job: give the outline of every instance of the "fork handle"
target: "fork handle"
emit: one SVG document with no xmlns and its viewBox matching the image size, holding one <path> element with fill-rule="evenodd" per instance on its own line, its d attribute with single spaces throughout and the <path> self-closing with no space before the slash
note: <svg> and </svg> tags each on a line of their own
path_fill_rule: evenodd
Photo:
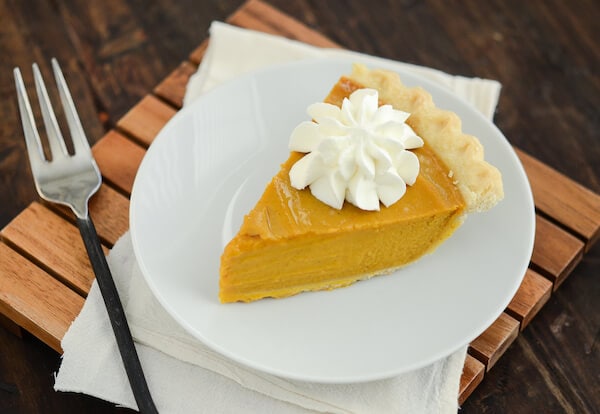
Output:
<svg viewBox="0 0 600 414">
<path fill-rule="evenodd" d="M 77 223 L 96 277 L 97 282 L 104 300 L 110 321 L 134 397 L 141 413 L 158 413 L 149 391 L 139 359 L 119 296 L 93 223 L 90 217 L 82 218 L 77 218 Z"/>
</svg>

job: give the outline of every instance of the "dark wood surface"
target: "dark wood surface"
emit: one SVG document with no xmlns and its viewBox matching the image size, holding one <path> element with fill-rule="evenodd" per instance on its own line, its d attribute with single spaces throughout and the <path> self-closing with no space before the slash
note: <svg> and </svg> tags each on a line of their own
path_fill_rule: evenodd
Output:
<svg viewBox="0 0 600 414">
<path fill-rule="evenodd" d="M 504 85 L 495 121 L 511 143 L 594 191 L 600 194 L 600 45 L 600 3 L 593 1 L 413 1 L 358 1 L 334 2 L 270 0 L 266 1 L 349 49 L 445 70 L 451 73 L 497 79 Z M 205 37 L 211 20 L 223 20 L 241 5 L 242 1 L 153 0 L 69 1 L 0 0 L 0 201 L 0 229 L 37 197 L 30 175 L 16 103 L 12 74 L 14 65 L 24 69 L 31 87 L 30 64 L 36 60 L 49 78 L 49 60 L 53 55 L 61 61 L 88 135 L 93 142 L 106 133 L 125 112 L 180 63 Z M 600 244 L 596 244 L 489 373 L 463 406 L 462 413 L 600 412 Z M 0 413 L 129 412 L 90 397 L 53 392 L 53 377 L 60 363 L 59 354 L 29 335 L 16 336 L 8 323 L 5 329 L 0 317 Z"/>
</svg>

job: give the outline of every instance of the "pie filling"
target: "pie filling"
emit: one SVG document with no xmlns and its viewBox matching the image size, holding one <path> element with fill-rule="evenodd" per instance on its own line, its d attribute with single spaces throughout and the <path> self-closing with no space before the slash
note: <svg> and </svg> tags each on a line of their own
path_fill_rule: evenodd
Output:
<svg viewBox="0 0 600 414">
<path fill-rule="evenodd" d="M 454 208 L 435 215 L 422 216 L 406 222 L 388 225 L 384 231 L 380 228 L 364 229 L 358 231 L 323 235 L 316 239 L 314 235 L 300 236 L 288 242 L 276 243 L 262 243 L 256 240 L 240 240 L 245 244 L 253 245 L 253 251 L 242 253 L 224 267 L 224 277 L 221 285 L 220 298 L 222 302 L 250 301 L 266 297 L 285 297 L 304 291 L 330 289 L 350 285 L 356 281 L 369 278 L 375 275 L 388 273 L 419 258 L 425 253 L 432 250 L 443 240 L 449 236 L 460 223 L 461 208 Z"/>
</svg>

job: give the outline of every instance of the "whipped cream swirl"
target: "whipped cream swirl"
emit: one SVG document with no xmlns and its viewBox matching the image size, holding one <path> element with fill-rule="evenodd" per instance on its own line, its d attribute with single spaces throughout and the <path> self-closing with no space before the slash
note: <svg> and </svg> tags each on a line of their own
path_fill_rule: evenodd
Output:
<svg viewBox="0 0 600 414">
<path fill-rule="evenodd" d="M 334 208 L 341 209 L 345 200 L 364 210 L 380 210 L 380 202 L 388 207 L 400 199 L 406 192 L 406 185 L 413 185 L 419 172 L 419 161 L 416 155 L 408 150 L 423 147 L 423 141 L 405 122 L 410 114 L 393 108 L 389 105 L 378 106 L 378 91 L 371 89 L 359 89 L 352 93 L 349 98 L 345 98 L 341 107 L 325 103 L 316 103 L 308 107 L 307 113 L 314 120 L 303 122 L 295 128 L 291 135 L 289 144 L 290 150 L 307 154 L 294 164 L 289 173 L 292 186 L 300 190 L 309 186 L 311 192 L 317 199 Z"/>
</svg>

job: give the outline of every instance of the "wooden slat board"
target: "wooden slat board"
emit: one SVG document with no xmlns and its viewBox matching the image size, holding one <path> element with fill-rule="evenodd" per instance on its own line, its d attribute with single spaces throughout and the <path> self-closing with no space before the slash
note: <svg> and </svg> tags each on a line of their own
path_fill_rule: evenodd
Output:
<svg viewBox="0 0 600 414">
<path fill-rule="evenodd" d="M 517 293 L 501 316 L 483 333 L 471 343 L 460 385 L 460 403 L 464 402 L 510 345 L 547 301 L 552 293 L 568 276 L 586 252 L 600 238 L 600 196 L 590 191 L 527 154 L 517 151 L 531 182 L 537 211 L 536 240 L 531 264 Z M 60 352 L 60 340 L 81 308 L 93 277 L 72 217 L 64 208 L 34 202 L 0 232 L 0 312 L 3 324 L 12 321 Z M 128 228 L 129 197 L 137 169 L 147 148 L 160 130 L 181 107 L 186 84 L 201 60 L 207 45 L 206 40 L 183 62 L 120 120 L 115 128 L 98 141 L 93 150 L 106 182 L 91 202 L 90 210 L 105 248 L 109 249 Z M 317 46 L 340 47 L 334 42 L 258 0 L 250 0 L 232 15 L 228 22 L 242 27 L 281 35 Z"/>
</svg>

